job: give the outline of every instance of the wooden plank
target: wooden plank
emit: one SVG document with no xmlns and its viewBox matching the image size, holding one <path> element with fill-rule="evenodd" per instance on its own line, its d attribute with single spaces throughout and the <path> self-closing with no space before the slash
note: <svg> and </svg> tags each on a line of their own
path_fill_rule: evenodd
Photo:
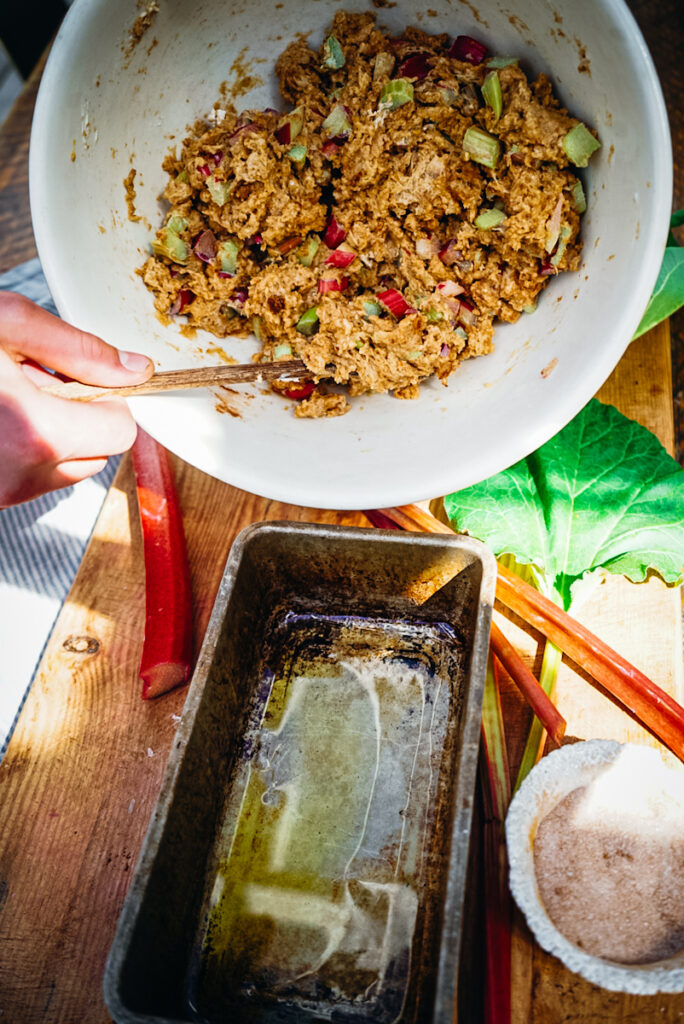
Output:
<svg viewBox="0 0 684 1024">
<path fill-rule="evenodd" d="M 101 977 L 120 908 L 159 787 L 186 691 L 178 691 L 150 704 L 140 702 L 137 670 L 143 627 L 143 582 L 140 543 L 129 460 L 125 458 L 107 499 L 79 573 L 53 634 L 0 772 L 0 887 L 5 899 L 0 915 L 0 1007 L 9 1021 L 107 1021 L 101 995 Z M 176 459 L 175 464 L 187 532 L 195 598 L 197 641 L 203 634 L 228 550 L 239 528 L 255 520 L 284 518 L 366 524 L 358 513 L 323 513 L 269 502 L 225 486 Z M 581 993 L 583 1002 L 573 1010 L 577 1020 L 672 1020 L 684 1007 L 676 997 L 629 1001 L 582 984 L 534 946 L 521 922 L 514 954 L 514 1002 L 518 1020 L 551 1023 L 567 1019 L 568 1000 Z M 653 584 L 636 588 L 617 579 L 610 593 L 583 611 L 586 622 L 671 689 L 677 689 L 677 595 Z M 666 400 L 668 338 L 664 328 L 632 347 L 605 391 L 628 413 L 643 418 L 665 438 L 671 429 Z M 583 709 L 594 698 L 592 689 L 566 666 L 562 706 L 573 734 L 580 735 L 589 728 L 620 738 L 633 723 L 600 697 L 588 724 Z M 89 639 L 92 653 L 73 653 L 73 637 Z M 509 694 L 509 720 L 514 723 L 525 718 Z"/>
</svg>

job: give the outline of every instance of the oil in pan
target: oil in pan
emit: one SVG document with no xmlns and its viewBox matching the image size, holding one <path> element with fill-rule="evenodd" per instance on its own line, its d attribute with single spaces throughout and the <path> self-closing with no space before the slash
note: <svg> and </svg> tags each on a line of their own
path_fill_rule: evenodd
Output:
<svg viewBox="0 0 684 1024">
<path fill-rule="evenodd" d="M 456 699 L 450 682 L 460 642 L 446 624 L 287 613 L 269 634 L 269 649 L 264 652 L 262 683 L 247 726 L 223 814 L 189 985 L 189 1000 L 197 1020 L 315 1020 L 388 1022 L 413 1018 L 412 957 L 426 960 L 430 918 L 442 897 L 430 898 L 432 876 L 442 878 L 438 868 L 448 816 L 443 792 L 448 791 L 449 725 Z"/>
</svg>

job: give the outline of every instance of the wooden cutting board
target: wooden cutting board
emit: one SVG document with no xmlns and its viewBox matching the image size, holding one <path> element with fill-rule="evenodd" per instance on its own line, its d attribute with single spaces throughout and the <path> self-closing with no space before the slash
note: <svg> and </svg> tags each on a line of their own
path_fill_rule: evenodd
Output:
<svg viewBox="0 0 684 1024">
<path fill-rule="evenodd" d="M 125 458 L 106 500 L 76 580 L 53 631 L 0 772 L 0 1022 L 19 1024 L 103 1024 L 110 1020 L 100 994 L 104 966 L 119 912 L 158 792 L 185 696 L 182 689 L 149 704 L 140 701 L 137 674 L 144 619 L 144 586 L 140 539 L 129 458 Z M 600 990 L 576 977 L 537 947 L 518 917 L 513 951 L 512 1024 L 657 1024 L 684 1020 L 684 996 L 628 997 Z M 360 513 L 325 513 L 268 502 L 221 484 L 175 459 L 177 482 L 186 525 L 193 580 L 196 643 L 203 634 L 228 550 L 239 528 L 262 519 L 294 519 L 366 525 Z M 640 587 L 613 579 L 598 590 L 577 617 L 681 700 L 683 695 L 679 594 L 653 581 Z M 666 324 L 632 345 L 599 395 L 656 433 L 671 452 L 673 443 L 669 333 Z M 29 124 L 38 75 L 34 76 L 0 135 L 0 271 L 35 255 L 28 208 L 26 174 Z M 650 740 L 565 664 L 559 682 L 559 700 L 571 736 Z M 528 715 L 513 688 L 506 688 L 504 700 L 512 762 L 518 763 Z M 656 37 L 672 48 L 667 82 L 679 97 L 677 34 L 658 30 Z M 535 639 L 505 620 L 504 625 L 530 664 L 539 660 Z M 676 0 L 641 5 L 661 18 L 676 17 Z"/>
<path fill-rule="evenodd" d="M 125 457 L 107 498 L 74 585 L 56 624 L 0 772 L 0 1018 L 18 1024 L 108 1021 L 101 994 L 102 976 L 115 925 L 158 791 L 185 697 L 184 688 L 150 703 L 142 703 L 137 673 L 144 623 L 144 585 L 141 544 L 129 457 Z M 259 519 L 288 519 L 367 525 L 360 513 L 322 513 L 263 500 L 213 480 L 179 460 L 174 460 L 187 534 L 194 595 L 197 644 L 201 640 L 230 545 L 240 528 Z M 576 978 L 533 943 L 522 921 L 518 919 L 513 958 L 514 1024 L 558 1024 L 562 1021 L 670 1023 L 684 1016 L 684 997 L 636 998 L 607 993 Z M 581 619 L 672 693 L 682 696 L 678 594 L 654 581 L 638 587 L 615 578 L 584 607 Z M 672 447 L 668 331 L 664 326 L 631 347 L 600 395 L 656 432 L 666 446 Z M 649 739 L 565 664 L 558 689 L 561 709 L 568 720 L 568 735 Z M 514 690 L 504 694 L 512 758 L 518 758 L 528 718 Z M 537 657 L 535 640 L 506 621 L 506 628 L 531 662 Z"/>
</svg>

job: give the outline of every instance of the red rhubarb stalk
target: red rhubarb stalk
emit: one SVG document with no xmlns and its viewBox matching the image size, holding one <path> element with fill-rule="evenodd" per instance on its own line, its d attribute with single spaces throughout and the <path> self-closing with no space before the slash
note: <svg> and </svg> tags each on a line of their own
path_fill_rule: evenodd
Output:
<svg viewBox="0 0 684 1024">
<path fill-rule="evenodd" d="M 191 670 L 193 640 L 191 590 L 184 532 L 168 451 L 140 429 L 132 453 L 142 530 L 145 577 L 146 610 L 144 640 L 139 672 L 142 682 L 142 698 L 149 699 L 158 696 L 187 681 Z"/>
<path fill-rule="evenodd" d="M 490 642 L 493 651 L 523 695 L 555 745 L 560 746 L 566 730 L 566 722 L 538 681 L 496 623 L 492 621 L 490 633 Z"/>
<path fill-rule="evenodd" d="M 507 881 L 508 873 L 504 823 L 511 797 L 510 774 L 501 703 L 496 659 L 490 656 L 488 660 L 482 711 L 482 757 L 480 761 L 480 773 L 484 820 L 483 824 L 485 913 L 486 971 L 484 1024 L 510 1024 L 511 998 L 511 899 Z"/>
<path fill-rule="evenodd" d="M 612 701 L 629 713 L 677 756 L 684 761 L 684 708 L 649 678 L 551 601 L 507 570 L 499 566 L 497 584 L 497 598 L 546 636 L 590 675 Z"/>
<path fill-rule="evenodd" d="M 496 596 L 499 600 L 545 636 L 587 673 L 611 701 L 618 705 L 684 762 L 684 708 L 649 678 L 545 596 L 498 563 Z M 382 513 L 405 529 L 442 533 L 454 531 L 417 505 L 383 509 Z"/>
</svg>

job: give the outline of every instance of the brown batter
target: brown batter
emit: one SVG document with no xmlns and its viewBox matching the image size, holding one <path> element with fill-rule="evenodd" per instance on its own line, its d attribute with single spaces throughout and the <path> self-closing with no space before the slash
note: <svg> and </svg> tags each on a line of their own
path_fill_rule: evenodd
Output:
<svg viewBox="0 0 684 1024">
<path fill-rule="evenodd" d="M 262 362 L 299 356 L 310 366 L 313 380 L 343 383 L 350 395 L 389 391 L 399 398 L 416 398 L 420 382 L 434 375 L 444 382 L 462 360 L 490 352 L 494 319 L 511 322 L 534 309 L 538 295 L 553 273 L 577 269 L 580 261 L 578 179 L 562 143 L 577 121 L 559 107 L 543 74 L 530 84 L 517 63 L 494 67 L 449 55 L 450 39 L 409 28 L 396 40 L 377 29 L 374 15 L 339 12 L 318 53 L 301 37 L 290 44 L 275 65 L 283 97 L 295 109 L 285 115 L 272 111 L 214 110 L 213 120 L 197 123 L 179 153 L 166 157 L 168 215 L 141 273 L 160 314 L 187 317 L 187 323 L 219 336 L 257 334 Z M 324 384 L 296 403 L 297 416 L 341 415 L 350 407 L 343 394 L 326 395 Z M 502 110 L 488 96 L 485 79 L 497 76 Z M 484 163 L 472 147 L 473 128 L 485 145 Z"/>
</svg>

